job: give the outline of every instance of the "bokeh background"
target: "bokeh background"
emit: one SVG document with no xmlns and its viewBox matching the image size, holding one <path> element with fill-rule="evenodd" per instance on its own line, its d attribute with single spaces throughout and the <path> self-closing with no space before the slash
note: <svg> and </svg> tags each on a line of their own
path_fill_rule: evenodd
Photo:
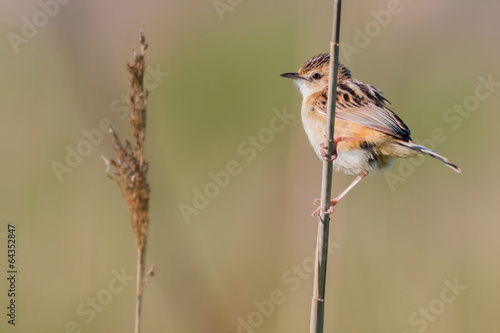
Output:
<svg viewBox="0 0 500 333">
<path fill-rule="evenodd" d="M 320 190 L 321 164 L 308 143 L 299 118 L 301 96 L 292 83 L 278 74 L 297 70 L 310 56 L 327 51 L 331 33 L 331 1 L 209 1 L 72 1 L 54 6 L 55 1 L 3 1 L 0 5 L 1 164 L 0 237 L 0 332 L 132 332 L 134 319 L 134 281 L 117 282 L 115 274 L 135 275 L 135 246 L 126 205 L 113 181 L 108 178 L 102 156 L 114 157 L 111 135 L 104 133 L 73 168 L 66 163 L 68 149 L 85 149 L 86 133 L 97 133 L 102 119 L 109 119 L 124 138 L 130 133 L 122 98 L 128 91 L 125 64 L 138 44 L 142 24 L 150 47 L 146 60 L 150 67 L 146 153 L 150 166 L 151 199 L 148 265 L 156 263 L 156 273 L 146 288 L 143 309 L 143 332 L 304 332 L 308 331 L 312 286 L 311 262 L 314 254 L 317 220 L 309 217 Z M 415 140 L 428 143 L 464 169 L 460 175 L 431 158 L 395 163 L 391 169 L 366 178 L 337 207 L 331 229 L 332 252 L 329 258 L 325 330 L 331 332 L 498 332 L 500 328 L 500 247 L 498 149 L 500 86 L 498 0 L 344 1 L 343 8 L 340 59 L 356 77 L 383 90 L 392 107 L 411 128 Z M 16 327 L 7 324 L 7 224 L 17 226 L 18 291 Z M 214 181 L 210 175 L 226 169 L 229 162 L 239 164 L 238 172 L 204 202 L 193 203 L 195 193 Z M 277 113 L 291 115 L 278 133 L 268 130 Z M 334 194 L 344 188 L 353 177 L 335 173 Z M 53 167 L 55 162 L 68 167 L 58 179 Z M 193 207 L 188 217 L 182 215 L 179 207 Z M 480 78 L 494 82 L 487 89 Z M 38 19 L 36 31 L 27 26 Z"/>
</svg>

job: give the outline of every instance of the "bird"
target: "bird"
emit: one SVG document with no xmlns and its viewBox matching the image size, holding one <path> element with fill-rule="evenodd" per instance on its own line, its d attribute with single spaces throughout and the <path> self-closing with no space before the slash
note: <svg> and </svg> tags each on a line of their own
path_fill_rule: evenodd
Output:
<svg viewBox="0 0 500 333">
<path fill-rule="evenodd" d="M 388 107 L 390 103 L 379 89 L 353 78 L 349 69 L 339 63 L 338 68 L 336 96 L 334 135 L 334 148 L 332 158 L 332 164 L 334 169 L 349 175 L 358 174 L 353 182 L 342 192 L 338 196 L 331 200 L 329 208 L 325 213 L 333 213 L 334 207 L 350 190 L 366 176 L 382 169 L 389 167 L 395 158 L 408 158 L 426 155 L 436 158 L 460 174 L 461 169 L 445 157 L 426 147 L 412 142 L 410 128 Z M 323 53 L 309 58 L 296 73 L 283 73 L 282 77 L 293 79 L 298 87 L 302 96 L 301 117 L 304 129 L 310 142 L 316 153 L 321 159 L 326 159 L 326 144 L 327 108 L 330 64 L 330 54 Z M 312 215 L 319 213 L 320 207 L 314 211 Z"/>
</svg>

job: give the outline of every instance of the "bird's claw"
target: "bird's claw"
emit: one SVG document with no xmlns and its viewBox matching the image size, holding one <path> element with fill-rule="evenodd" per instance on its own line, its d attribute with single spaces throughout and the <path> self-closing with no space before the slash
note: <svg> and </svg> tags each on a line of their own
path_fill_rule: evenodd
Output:
<svg viewBox="0 0 500 333">
<path fill-rule="evenodd" d="M 323 143 L 320 144 L 321 150 L 320 149 L 321 155 L 325 161 L 331 162 L 332 161 L 337 157 L 336 150 L 335 148 L 331 158 L 328 158 L 328 151 L 327 153 L 328 147 L 325 147 L 325 144 Z"/>
<path fill-rule="evenodd" d="M 334 206 L 338 203 L 338 199 L 334 199 L 330 201 L 330 205 L 328 209 L 329 210 L 323 211 L 320 205 L 316 210 L 315 209 L 311 215 L 312 216 L 318 215 L 319 216 L 321 211 L 322 211 L 326 214 L 332 214 L 334 211 Z M 314 199 L 313 203 L 316 204 L 322 200 L 317 198 L 315 199 Z"/>
</svg>

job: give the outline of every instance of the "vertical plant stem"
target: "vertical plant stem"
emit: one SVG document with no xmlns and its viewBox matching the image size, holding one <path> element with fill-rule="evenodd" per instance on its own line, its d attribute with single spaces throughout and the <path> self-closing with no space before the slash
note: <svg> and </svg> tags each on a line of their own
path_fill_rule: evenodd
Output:
<svg viewBox="0 0 500 333">
<path fill-rule="evenodd" d="M 330 207 L 333 165 L 331 159 L 334 148 L 334 128 L 335 114 L 336 94 L 338 67 L 339 41 L 340 20 L 341 12 L 341 0 L 334 0 L 332 39 L 330 43 L 330 64 L 327 115 L 327 130 L 328 146 L 327 157 L 323 162 L 321 201 L 321 208 L 319 216 L 315 262 L 314 284 L 311 310 L 310 333 L 322 333 L 324 324 L 326 274 L 328 250 L 330 215 L 325 213 Z"/>
<path fill-rule="evenodd" d="M 137 265 L 136 288 L 136 300 L 135 323 L 135 333 L 139 333 L 140 331 L 141 314 L 142 304 L 142 296 L 145 278 L 145 256 L 146 248 L 144 243 L 143 246 L 137 249 Z"/>
</svg>

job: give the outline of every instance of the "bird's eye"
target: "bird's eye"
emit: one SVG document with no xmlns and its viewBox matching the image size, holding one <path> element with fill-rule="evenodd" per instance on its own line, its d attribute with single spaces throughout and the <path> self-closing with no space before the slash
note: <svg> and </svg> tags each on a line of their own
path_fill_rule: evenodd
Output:
<svg viewBox="0 0 500 333">
<path fill-rule="evenodd" d="M 316 72 L 317 73 L 312 74 L 312 79 L 317 80 L 318 80 L 322 77 L 321 76 L 320 74 Z"/>
</svg>

